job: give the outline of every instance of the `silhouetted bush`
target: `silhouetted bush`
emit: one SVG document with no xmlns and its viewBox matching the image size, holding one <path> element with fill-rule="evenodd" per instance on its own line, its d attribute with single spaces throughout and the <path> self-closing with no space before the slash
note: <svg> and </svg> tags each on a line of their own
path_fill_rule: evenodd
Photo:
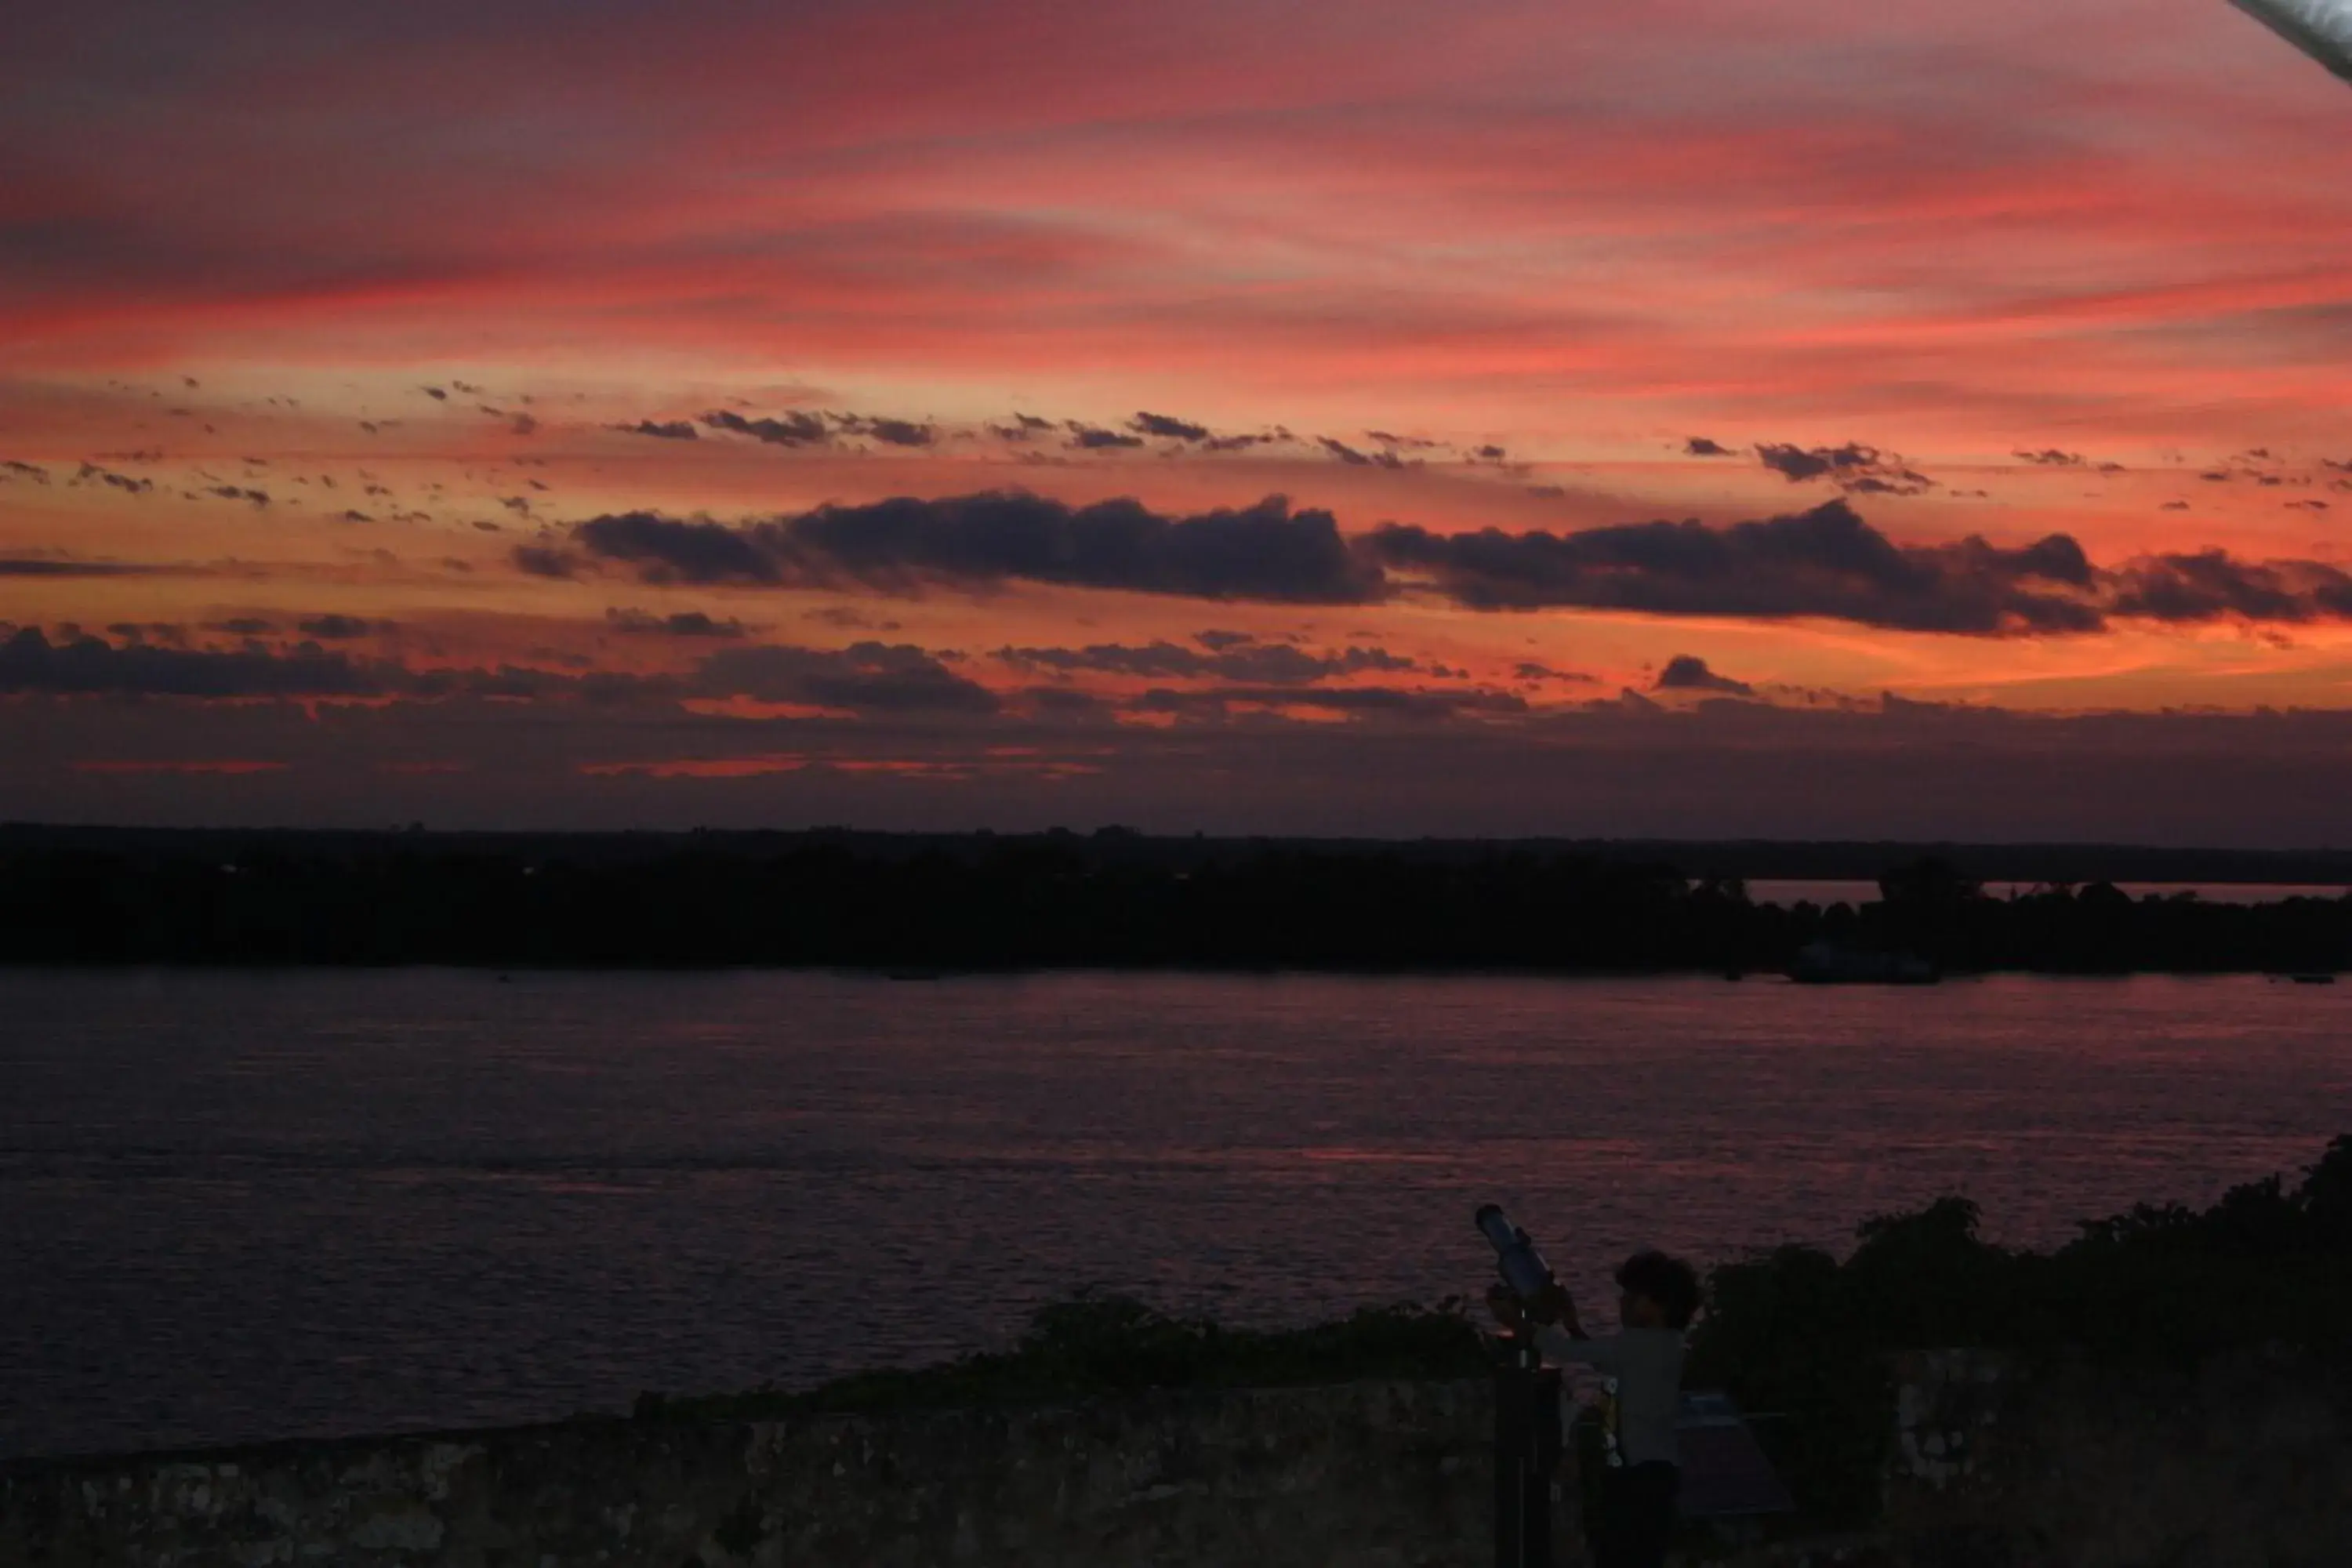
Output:
<svg viewBox="0 0 2352 1568">
<path fill-rule="evenodd" d="M 1374 1379 L 1444 1379 L 1480 1375 L 1493 1364 L 1486 1342 L 1456 1300 L 1431 1308 L 1406 1306 L 1360 1310 L 1342 1321 L 1282 1331 L 1226 1329 L 1208 1321 L 1168 1316 L 1128 1297 L 1080 1296 L 1042 1308 L 1011 1351 L 971 1354 L 929 1368 L 862 1372 L 798 1394 L 766 1388 L 739 1394 L 698 1396 L 641 1394 L 634 1411 L 638 1419 L 762 1419 L 788 1414 L 1023 1405 L 1155 1389 L 1299 1385 Z"/>
<path fill-rule="evenodd" d="M 1919 1212 L 1864 1223 L 1854 1253 L 1842 1263 L 1821 1250 L 1792 1246 L 1717 1268 L 1709 1279 L 1709 1308 L 1693 1335 L 1689 1378 L 1729 1389 L 1748 1410 L 1774 1414 L 1759 1430 L 1808 1513 L 1829 1519 L 1865 1518 L 1876 1506 L 1878 1477 L 1891 1436 L 1888 1357 L 1903 1350 L 1970 1346 L 2011 1351 L 2027 1357 L 2079 1356 L 2102 1364 L 2182 1368 L 2231 1348 L 2283 1343 L 2329 1360 L 2352 1354 L 2352 1137 L 2339 1137 L 2292 1190 L 2276 1176 L 2234 1188 L 2209 1210 L 2146 1205 L 2084 1226 L 2080 1238 L 2051 1254 L 2002 1248 L 1979 1238 L 1976 1205 L 1949 1196 Z"/>
</svg>

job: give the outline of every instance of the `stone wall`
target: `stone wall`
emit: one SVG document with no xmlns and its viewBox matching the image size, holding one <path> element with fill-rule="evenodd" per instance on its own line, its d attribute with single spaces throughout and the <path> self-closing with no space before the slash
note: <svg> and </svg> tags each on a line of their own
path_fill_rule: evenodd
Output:
<svg viewBox="0 0 2352 1568">
<path fill-rule="evenodd" d="M 1478 1381 L 1152 1394 L 1074 1406 L 705 1424 L 585 1420 L 538 1427 L 0 1467 L 0 1568 L 257 1568 L 263 1564 L 446 1565 L 449 1568 L 1465 1568 L 1490 1561 L 1490 1387 Z M 2181 1375 L 2018 1366 L 1979 1352 L 1908 1357 L 1900 1371 L 1884 1521 L 1867 1535 L 1728 1546 L 1694 1539 L 1685 1559 L 1727 1568 L 2337 1568 L 2352 1562 L 2352 1384 L 2295 1357 L 2242 1355 Z M 1577 1562 L 1571 1521 L 1562 1519 L 1563 1568 Z"/>
<path fill-rule="evenodd" d="M 2340 1372 L 2284 1352 L 2224 1356 L 2193 1373 L 2111 1372 L 2076 1365 L 2021 1369 L 1981 1352 L 1942 1352 L 1906 1358 L 1898 1380 L 1896 1449 L 1887 1486 L 1887 1534 L 1905 1562 L 1921 1568 L 2165 1565 L 2168 1568 L 2340 1568 L 2352 1562 L 2352 1383 Z"/>
<path fill-rule="evenodd" d="M 1118 1568 L 1215 1564 L 1445 1568 L 1479 1562 L 1488 1553 L 1491 1411 L 1487 1384 L 1473 1382 L 1157 1394 L 1067 1408 L 922 1413 L 703 1425 L 603 1420 L 440 1436 L 277 1445 L 244 1450 L 15 1466 L 0 1471 L 0 1565 L 146 1568 L 281 1564 L 446 1564 L 452 1568 L 844 1568 L 992 1564 Z"/>
</svg>

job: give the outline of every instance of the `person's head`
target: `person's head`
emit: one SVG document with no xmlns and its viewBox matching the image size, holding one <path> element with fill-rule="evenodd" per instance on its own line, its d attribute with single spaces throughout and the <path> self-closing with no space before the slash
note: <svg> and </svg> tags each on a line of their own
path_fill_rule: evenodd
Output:
<svg viewBox="0 0 2352 1568">
<path fill-rule="evenodd" d="M 1669 1328 L 1678 1331 L 1687 1330 L 1700 1304 L 1701 1289 L 1697 1276 L 1689 1264 L 1656 1250 L 1645 1250 L 1630 1257 L 1616 1273 L 1615 1279 L 1621 1290 L 1620 1321 L 1628 1328 Z"/>
</svg>

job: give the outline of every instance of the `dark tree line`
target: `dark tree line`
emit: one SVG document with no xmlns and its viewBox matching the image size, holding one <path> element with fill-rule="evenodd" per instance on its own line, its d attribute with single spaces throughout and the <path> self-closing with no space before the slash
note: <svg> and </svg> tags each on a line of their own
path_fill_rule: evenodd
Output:
<svg viewBox="0 0 2352 1568">
<path fill-rule="evenodd" d="M 42 834 L 0 835 L 0 963 L 567 966 L 838 965 L 910 970 L 1074 966 L 1575 971 L 1780 971 L 1810 944 L 1920 955 L 1948 971 L 2334 971 L 2352 957 L 2352 899 L 2301 898 L 2250 906 L 2128 897 L 2103 882 L 1992 900 L 1943 859 L 1917 859 L 1885 872 L 1879 899 L 1860 905 L 1756 904 L 1735 878 L 1689 878 L 1678 865 L 1540 846 L 1427 847 L 1234 841 L 1210 847 L 1118 833 L 912 840 L 847 835 L 471 838 L 410 834 Z"/>
<path fill-rule="evenodd" d="M 1762 1429 L 1797 1497 L 1817 1516 L 1865 1518 L 1874 1511 L 1889 1436 L 1893 1353 L 1964 1345 L 2005 1351 L 2035 1361 L 2188 1372 L 2210 1356 L 2255 1346 L 2287 1350 L 2339 1373 L 2352 1356 L 2352 1137 L 2338 1137 L 2294 1184 L 2276 1176 L 2232 1187 L 2210 1209 L 2148 1204 L 2081 1226 L 2078 1239 L 2048 1253 L 2004 1247 L 1980 1237 L 1977 1205 L 1957 1195 L 1863 1224 L 1848 1258 L 1792 1245 L 1717 1267 L 1708 1279 L 1706 1310 L 1693 1337 L 1690 1380 L 1729 1387 L 1748 1409 L 1785 1413 L 1785 1423 Z"/>
</svg>

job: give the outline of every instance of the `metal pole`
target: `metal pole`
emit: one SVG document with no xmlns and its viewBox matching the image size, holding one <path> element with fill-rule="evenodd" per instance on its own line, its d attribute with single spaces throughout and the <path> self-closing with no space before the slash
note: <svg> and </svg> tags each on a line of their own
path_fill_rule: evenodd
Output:
<svg viewBox="0 0 2352 1568">
<path fill-rule="evenodd" d="M 1531 1430 L 1528 1469 L 1525 1485 L 1526 1522 L 1523 1532 L 1526 1568 L 1554 1568 L 1553 1484 L 1563 1446 L 1559 1397 L 1559 1373 L 1555 1370 L 1543 1370 L 1538 1363 L 1528 1378 L 1528 1418 Z"/>
<path fill-rule="evenodd" d="M 1515 1334 L 1505 1336 L 1506 1354 L 1497 1363 L 1495 1379 L 1495 1492 L 1494 1522 L 1496 1568 L 1525 1568 L 1523 1547 L 1525 1522 L 1522 1478 L 1529 1438 L 1528 1423 L 1528 1374 L 1522 1363 L 1526 1335 Z"/>
<path fill-rule="evenodd" d="M 1495 1538 L 1496 1568 L 1553 1568 L 1551 1478 L 1562 1447 L 1556 1375 L 1545 1372 L 1530 1331 L 1505 1336 L 1509 1353 L 1496 1370 L 1495 1444 Z"/>
</svg>

